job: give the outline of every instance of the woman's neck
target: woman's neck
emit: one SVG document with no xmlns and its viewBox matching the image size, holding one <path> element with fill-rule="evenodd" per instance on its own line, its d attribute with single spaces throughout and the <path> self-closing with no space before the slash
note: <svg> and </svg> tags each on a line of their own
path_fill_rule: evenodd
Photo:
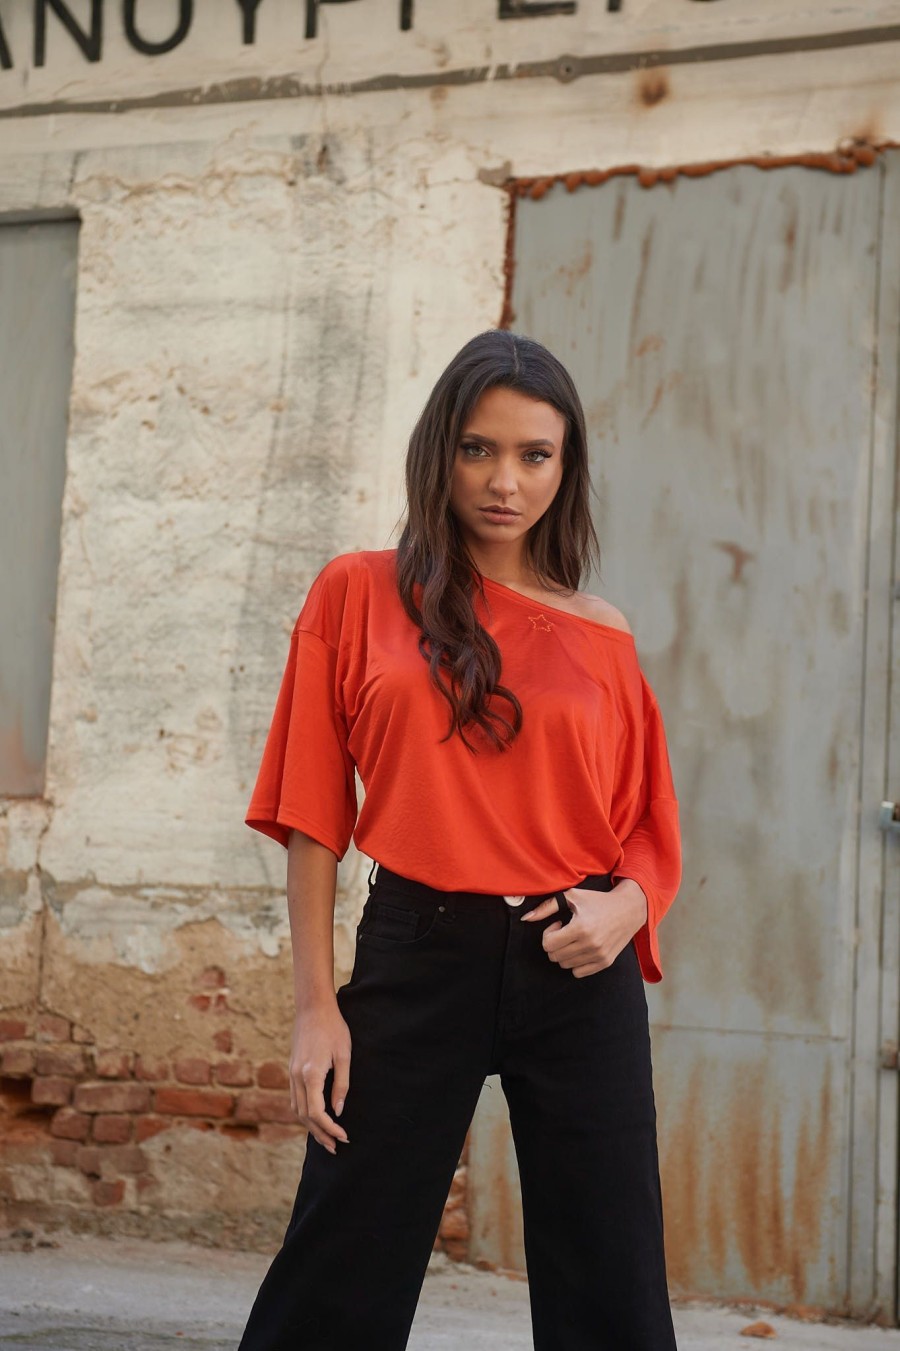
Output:
<svg viewBox="0 0 900 1351">
<path fill-rule="evenodd" d="M 537 579 L 533 570 L 529 564 L 525 548 L 517 543 L 517 547 L 499 547 L 495 549 L 481 547 L 475 548 L 469 545 L 469 552 L 475 563 L 478 572 L 483 576 L 500 584 L 514 586 L 523 586 L 534 585 Z"/>
</svg>

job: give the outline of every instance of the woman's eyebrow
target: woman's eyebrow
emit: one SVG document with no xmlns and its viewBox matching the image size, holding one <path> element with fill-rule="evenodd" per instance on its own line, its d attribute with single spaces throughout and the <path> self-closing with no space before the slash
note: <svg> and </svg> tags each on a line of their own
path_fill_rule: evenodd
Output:
<svg viewBox="0 0 900 1351">
<path fill-rule="evenodd" d="M 518 443 L 518 448 L 541 446 L 548 446 L 555 449 L 555 443 L 547 439 L 535 439 Z M 460 435 L 476 439 L 492 447 L 496 447 L 497 442 L 476 432 L 464 432 Z"/>
</svg>

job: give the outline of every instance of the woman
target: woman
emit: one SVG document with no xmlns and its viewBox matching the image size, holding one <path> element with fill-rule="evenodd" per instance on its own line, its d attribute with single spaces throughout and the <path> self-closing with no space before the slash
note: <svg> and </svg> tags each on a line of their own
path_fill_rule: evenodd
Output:
<svg viewBox="0 0 900 1351">
<path fill-rule="evenodd" d="M 485 1076 L 497 1073 L 506 1096 L 520 1176 L 533 1337 L 536 1351 L 667 1351 L 675 1345 L 667 1288 L 645 981 L 662 979 L 656 929 L 682 877 L 678 811 L 659 707 L 640 667 L 628 621 L 610 603 L 577 590 L 599 549 L 590 516 L 586 429 L 580 399 L 564 366 L 538 342 L 497 329 L 468 341 L 441 375 L 411 435 L 406 465 L 408 513 L 397 549 L 340 554 L 317 574 L 294 628 L 288 660 L 246 822 L 286 846 L 296 1009 L 290 1064 L 292 1104 L 309 1133 L 301 1179 L 286 1236 L 258 1292 L 239 1351 L 401 1351 L 407 1340 L 443 1209 Z M 334 992 L 332 935 L 337 865 L 352 839 L 373 861 L 350 980 Z M 356 769 L 366 794 L 357 815 Z"/>
</svg>

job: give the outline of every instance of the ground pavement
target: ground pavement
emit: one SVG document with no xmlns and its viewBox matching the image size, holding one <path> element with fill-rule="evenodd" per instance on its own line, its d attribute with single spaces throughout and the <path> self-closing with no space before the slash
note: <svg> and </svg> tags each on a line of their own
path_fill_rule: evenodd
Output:
<svg viewBox="0 0 900 1351">
<path fill-rule="evenodd" d="M 263 1255 L 207 1249 L 183 1243 L 157 1244 L 139 1240 L 54 1236 L 51 1246 L 33 1246 L 16 1239 L 0 1245 L 0 1351 L 175 1351 L 235 1351 L 246 1316 L 269 1260 Z M 527 1287 L 524 1280 L 461 1266 L 437 1255 L 431 1262 L 407 1351 L 531 1351 Z M 815 1347 L 819 1351 L 900 1351 L 900 1331 L 832 1324 L 812 1324 L 774 1316 L 764 1310 L 676 1304 L 674 1311 L 679 1351 L 747 1351 L 758 1343 L 742 1331 L 755 1323 L 766 1322 L 776 1334 L 760 1339 L 767 1345 L 789 1351 Z"/>
</svg>

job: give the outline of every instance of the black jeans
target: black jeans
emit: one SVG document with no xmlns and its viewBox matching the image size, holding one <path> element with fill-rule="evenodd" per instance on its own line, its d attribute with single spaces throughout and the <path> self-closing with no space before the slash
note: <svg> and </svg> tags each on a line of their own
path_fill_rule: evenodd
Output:
<svg viewBox="0 0 900 1351">
<path fill-rule="evenodd" d="M 379 866 L 358 927 L 353 971 L 336 996 L 351 1036 L 349 1088 L 340 1121 L 350 1138 L 333 1155 L 309 1134 L 300 1182 L 285 1238 L 258 1291 L 238 1351 L 404 1351 L 442 1213 L 485 1077 L 498 1073 L 507 1101 L 520 1178 L 534 1351 L 672 1351 L 676 1346 L 668 1296 L 647 1003 L 633 941 L 609 967 L 582 978 L 550 959 L 540 943 L 544 927 L 572 913 L 561 892 L 528 897 L 513 907 L 500 896 L 435 890 Z M 520 914 L 556 894 L 560 915 L 524 924 Z M 577 886 L 610 891 L 611 875 L 590 875 Z M 325 1107 L 331 1117 L 332 1068 L 325 1080 Z"/>
</svg>

